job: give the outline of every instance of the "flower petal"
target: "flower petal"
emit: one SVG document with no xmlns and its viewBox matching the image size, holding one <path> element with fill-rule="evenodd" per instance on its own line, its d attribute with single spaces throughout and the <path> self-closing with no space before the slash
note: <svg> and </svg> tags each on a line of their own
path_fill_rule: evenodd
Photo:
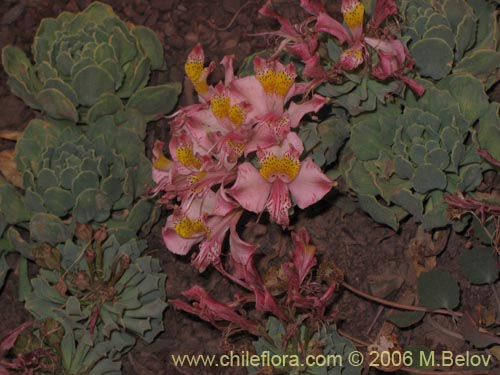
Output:
<svg viewBox="0 0 500 375">
<path fill-rule="evenodd" d="M 379 58 L 379 64 L 373 68 L 373 72 L 376 77 L 380 79 L 385 79 L 396 74 L 398 72 L 403 70 L 406 57 L 405 49 L 401 42 L 397 39 L 391 40 L 384 40 L 366 37 L 365 42 L 370 46 L 376 50 Z"/>
<path fill-rule="evenodd" d="M 326 104 L 327 98 L 323 97 L 319 95 L 315 94 L 311 100 L 298 104 L 291 102 L 289 108 L 287 112 L 289 116 L 290 122 L 290 127 L 294 128 L 298 126 L 302 117 L 306 114 L 310 112 L 316 112 L 320 109 Z"/>
<path fill-rule="evenodd" d="M 352 40 L 351 36 L 344 26 L 324 12 L 322 12 L 317 16 L 317 21 L 315 27 L 315 31 L 320 32 L 324 32 L 332 35 L 337 38 L 340 44 L 343 44 L 346 40 L 350 42 Z"/>
<path fill-rule="evenodd" d="M 187 238 L 189 239 L 180 237 L 175 231 L 175 230 L 166 226 L 162 232 L 162 236 L 165 244 L 168 250 L 175 254 L 182 255 L 186 255 L 194 245 L 202 240 L 202 237 Z"/>
<path fill-rule="evenodd" d="M 290 196 L 287 185 L 279 178 L 278 178 L 272 183 L 272 187 L 269 199 L 266 205 L 271 217 L 271 221 L 276 223 L 285 227 L 289 225 L 289 210 L 292 206 Z"/>
<path fill-rule="evenodd" d="M 313 162 L 311 158 L 306 158 L 301 164 L 301 168 L 297 176 L 288 186 L 295 203 L 302 209 L 303 209 L 315 203 L 324 197 L 331 189 L 334 185 L 334 182 L 324 175 L 319 167 Z"/>
<path fill-rule="evenodd" d="M 235 184 L 227 191 L 244 209 L 257 213 L 261 213 L 264 209 L 271 190 L 271 185 L 262 177 L 257 169 L 247 161 L 239 166 L 237 178 Z"/>
<path fill-rule="evenodd" d="M 376 29 L 385 21 L 388 16 L 393 15 L 398 15 L 398 9 L 395 0 L 377 0 L 376 3 L 375 9 L 371 18 L 370 22 L 372 27 Z"/>
<path fill-rule="evenodd" d="M 225 79 L 224 83 L 227 88 L 234 78 L 234 69 L 233 67 L 234 55 L 227 55 L 222 59 L 221 64 L 225 70 Z"/>
<path fill-rule="evenodd" d="M 234 260 L 239 263 L 245 265 L 247 264 L 256 250 L 254 245 L 250 243 L 243 241 L 239 236 L 235 228 L 233 226 L 230 233 L 229 242 L 231 251 L 231 255 Z"/>
<path fill-rule="evenodd" d="M 270 108 L 269 103 L 269 99 L 264 89 L 255 76 L 249 76 L 235 79 L 231 82 L 231 88 L 237 93 L 232 93 L 239 95 L 238 100 L 232 100 L 232 102 L 237 102 L 244 98 L 244 100 L 250 104 L 250 109 L 247 115 L 250 118 L 260 119 L 269 113 Z"/>
<path fill-rule="evenodd" d="M 316 247 L 309 244 L 310 238 L 305 228 L 301 228 L 298 232 L 292 232 L 292 238 L 294 242 L 295 247 L 291 252 L 293 262 L 295 270 L 297 271 L 299 284 L 300 286 L 302 284 L 305 278 L 311 269 L 316 263 L 316 256 L 315 258 Z"/>
<path fill-rule="evenodd" d="M 301 7 L 306 11 L 311 14 L 316 16 L 322 12 L 326 12 L 326 10 L 320 2 L 315 0 L 301 0 L 300 3 Z"/>
<path fill-rule="evenodd" d="M 276 134 L 271 127 L 274 125 L 269 125 L 267 121 L 262 121 L 254 127 L 250 141 L 246 144 L 244 152 L 245 156 L 261 148 L 265 149 L 271 147 L 276 144 L 277 141 Z"/>
<path fill-rule="evenodd" d="M 401 75 L 400 78 L 413 92 L 417 97 L 418 97 L 422 96 L 425 91 L 425 87 L 414 79 Z"/>
<path fill-rule="evenodd" d="M 303 73 L 308 77 L 318 79 L 327 79 L 327 75 L 324 69 L 320 64 L 319 59 L 319 54 L 317 53 L 313 55 L 308 59 L 302 61 L 306 64 L 305 65 Z"/>
<path fill-rule="evenodd" d="M 340 60 L 340 67 L 344 69 L 349 71 L 354 69 L 364 62 L 363 53 L 363 48 L 361 44 L 357 44 L 350 48 L 345 50 L 341 53 Z"/>
</svg>

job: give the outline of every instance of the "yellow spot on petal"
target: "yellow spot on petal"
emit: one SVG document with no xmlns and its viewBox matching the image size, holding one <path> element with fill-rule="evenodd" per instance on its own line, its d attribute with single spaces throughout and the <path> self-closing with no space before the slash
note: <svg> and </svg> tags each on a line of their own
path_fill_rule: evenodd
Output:
<svg viewBox="0 0 500 375">
<path fill-rule="evenodd" d="M 208 238 L 210 234 L 210 230 L 204 225 L 200 219 L 192 220 L 187 217 L 182 217 L 184 218 L 178 220 L 174 225 L 174 229 L 177 234 L 181 237 L 187 239 L 191 238 L 197 234 L 201 234 L 205 233 Z"/>
<path fill-rule="evenodd" d="M 230 120 L 234 125 L 239 126 L 242 124 L 245 119 L 246 115 L 246 111 L 239 105 L 232 105 L 234 106 L 230 106 L 228 115 Z"/>
<path fill-rule="evenodd" d="M 212 113 L 219 119 L 223 118 L 227 116 L 228 116 L 230 108 L 230 100 L 228 96 L 226 95 L 215 95 L 210 101 L 210 105 Z"/>
<path fill-rule="evenodd" d="M 271 70 L 267 68 L 265 68 L 257 72 L 256 77 L 259 81 L 266 92 L 267 93 L 271 93 L 273 92 L 274 84 L 274 71 Z"/>
<path fill-rule="evenodd" d="M 195 89 L 199 94 L 203 94 L 208 92 L 208 85 L 206 81 L 206 74 L 205 74 L 207 70 L 204 66 L 203 61 L 193 60 L 188 60 L 185 64 L 184 68 L 187 76 L 193 84 Z"/>
<path fill-rule="evenodd" d="M 286 155 L 281 158 L 275 155 L 270 155 L 266 157 L 261 161 L 260 173 L 267 181 L 274 179 L 279 176 L 280 177 L 286 177 L 288 181 L 287 182 L 291 181 L 295 178 L 299 171 L 301 165 L 299 161 L 290 157 Z"/>
<path fill-rule="evenodd" d="M 356 46 L 351 48 L 350 48 L 343 51 L 341 57 L 341 62 L 345 69 L 350 70 L 354 69 L 363 63 L 364 59 L 363 58 L 363 49 L 360 47 Z"/>
<path fill-rule="evenodd" d="M 203 94 L 207 93 L 209 89 L 206 80 L 202 81 L 200 81 L 195 84 L 194 85 L 195 90 L 200 94 Z"/>
<path fill-rule="evenodd" d="M 243 153 L 245 149 L 245 144 L 243 143 L 239 143 L 228 140 L 226 143 L 228 147 L 232 150 L 232 152 L 238 156 L 241 156 Z"/>
<path fill-rule="evenodd" d="M 197 173 L 192 175 L 187 178 L 188 182 L 192 185 L 199 182 L 201 180 L 206 176 L 206 171 L 201 171 Z"/>
<path fill-rule="evenodd" d="M 284 71 L 278 71 L 280 72 L 275 72 L 275 76 L 274 91 L 277 94 L 284 97 L 294 82 L 294 77 L 293 77 L 288 73 Z"/>
<path fill-rule="evenodd" d="M 193 83 L 198 82 L 204 70 L 204 65 L 203 61 L 187 61 L 184 66 L 186 74 L 188 77 Z"/>
<path fill-rule="evenodd" d="M 195 156 L 191 147 L 184 146 L 176 148 L 176 152 L 177 160 L 183 165 L 188 168 L 192 167 L 197 169 L 201 168 L 202 162 Z"/>
<path fill-rule="evenodd" d="M 153 163 L 153 167 L 156 169 L 160 170 L 165 171 L 169 169 L 171 165 L 171 160 L 166 157 L 163 153 L 160 153 L 160 154 L 157 160 Z"/>
<path fill-rule="evenodd" d="M 343 12 L 344 20 L 351 30 L 358 27 L 362 26 L 363 22 L 364 12 L 364 7 L 362 3 L 358 1 L 353 3 L 350 7 Z"/>
<path fill-rule="evenodd" d="M 292 85 L 294 83 L 295 77 L 291 74 L 285 71 L 275 71 L 268 68 L 264 68 L 256 73 L 256 77 L 259 81 L 264 89 L 266 93 L 273 93 L 281 96 L 285 96 Z"/>
</svg>

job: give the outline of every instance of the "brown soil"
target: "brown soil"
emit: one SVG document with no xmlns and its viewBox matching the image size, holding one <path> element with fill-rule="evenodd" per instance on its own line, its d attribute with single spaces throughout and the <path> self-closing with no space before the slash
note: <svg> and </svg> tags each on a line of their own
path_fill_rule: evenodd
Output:
<svg viewBox="0 0 500 375">
<path fill-rule="evenodd" d="M 414 271 L 415 259 L 410 257 L 409 245 L 417 233 L 417 226 L 410 221 L 397 233 L 375 223 L 366 215 L 357 209 L 351 212 L 354 203 L 333 193 L 329 199 L 297 215 L 296 227 L 305 226 L 318 250 L 320 259 L 333 259 L 345 273 L 347 282 L 364 291 L 375 293 L 394 301 L 404 300 L 412 305 L 416 287 Z M 122 19 L 147 26 L 156 31 L 164 45 L 167 64 L 166 70 L 153 75 L 153 84 L 184 79 L 183 64 L 188 53 L 197 42 L 201 42 L 209 60 L 220 61 L 225 54 L 234 54 L 237 67 L 248 54 L 267 47 L 266 38 L 247 36 L 253 33 L 276 29 L 277 24 L 256 14 L 263 1 L 227 0 L 214 0 L 209 2 L 202 0 L 132 0 L 128 1 L 106 0 Z M 124 374 L 246 374 L 243 368 L 174 368 L 170 358 L 171 354 L 221 354 L 230 350 L 238 350 L 251 342 L 252 337 L 242 336 L 225 340 L 218 331 L 203 321 L 169 307 L 165 314 L 165 330 L 152 345 L 146 346 L 140 343 L 124 360 Z M 5 0 L 0 3 L 0 49 L 7 44 L 13 44 L 28 51 L 38 24 L 42 18 L 55 16 L 64 10 L 75 12 L 84 9 L 90 0 Z M 175 256 L 165 249 L 160 236 L 161 226 L 167 216 L 165 212 L 160 222 L 149 236 L 151 252 L 160 258 L 167 275 L 167 291 L 169 299 L 179 297 L 182 291 L 196 284 L 203 286 L 209 293 L 222 300 L 230 298 L 237 288 L 211 269 L 200 275 L 189 265 L 189 256 L 181 257 Z M 333 307 L 337 312 L 338 326 L 346 333 L 367 341 L 373 340 L 381 329 L 388 329 L 384 322 L 391 310 L 359 298 L 348 291 L 340 291 Z M 472 310 L 479 304 L 492 307 L 495 303 L 487 287 L 472 287 L 459 275 L 457 258 L 465 244 L 464 238 L 452 233 L 447 241 L 446 248 L 437 259 L 438 266 L 451 272 L 461 285 L 461 310 Z M 2 69 L 0 87 L 0 129 L 22 129 L 36 114 L 10 93 L 6 83 L 6 75 Z M 401 344 L 424 344 L 432 348 L 447 348 L 459 353 L 468 348 L 463 342 L 436 332 L 426 322 L 410 330 L 394 330 Z M 29 318 L 21 303 L 17 301 L 17 277 L 12 272 L 1 295 L 0 312 L 0 335 Z M 282 233 L 278 227 L 269 226 L 265 234 L 258 238 L 259 252 L 265 255 L 276 252 L 281 236 L 281 247 L 289 248 L 290 242 L 288 233 Z M 148 129 L 147 145 L 149 149 L 156 138 L 167 139 L 168 121 L 162 120 Z M 298 1 L 276 0 L 276 6 L 293 21 L 301 19 Z M 180 100 L 180 105 L 193 103 L 193 94 L 186 90 Z M 12 141 L 0 141 L 0 150 L 15 146 Z M 451 330 L 455 329 L 449 319 L 441 323 Z M 338 9 L 340 1 L 328 2 L 334 10 Z M 211 77 L 215 81 L 221 78 L 220 71 Z M 500 87 L 492 95 L 499 100 Z M 396 287 L 379 287 L 385 283 Z"/>
</svg>

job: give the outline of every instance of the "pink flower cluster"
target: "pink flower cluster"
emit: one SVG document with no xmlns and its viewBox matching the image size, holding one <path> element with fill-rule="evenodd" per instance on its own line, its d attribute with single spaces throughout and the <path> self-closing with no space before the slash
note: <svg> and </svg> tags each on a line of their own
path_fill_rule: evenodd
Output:
<svg viewBox="0 0 500 375">
<path fill-rule="evenodd" d="M 232 57 L 226 56 L 222 62 L 225 72 L 225 80 L 213 86 L 207 84 L 207 77 L 214 68 L 214 63 L 205 68 L 203 49 L 197 44 L 189 55 L 185 67 L 186 74 L 199 95 L 200 103 L 184 107 L 175 113 L 171 122 L 171 139 L 168 145 L 170 159 L 163 154 L 164 142 L 156 141 L 153 151 L 153 178 L 156 184 L 153 194 L 162 194 L 160 202 L 174 209 L 163 230 L 163 239 L 168 249 L 177 254 L 187 254 L 194 245 L 199 244 L 199 252 L 193 259 L 193 264 L 200 270 L 219 262 L 222 244 L 228 231 L 232 259 L 246 265 L 254 250 L 254 246 L 241 240 L 236 231 L 238 221 L 245 210 L 260 214 L 267 210 L 271 221 L 286 227 L 289 223 L 289 209 L 295 204 L 302 209 L 320 200 L 334 184 L 310 158 L 300 159 L 304 149 L 302 141 L 294 131 L 305 114 L 318 111 L 326 102 L 325 98 L 318 95 L 300 103 L 291 102 L 290 98 L 304 93 L 305 85 L 295 83 L 296 73 L 293 65 L 284 65 L 275 60 L 267 61 L 257 56 L 254 61 L 255 75 L 239 78 L 234 75 Z"/>
<path fill-rule="evenodd" d="M 227 330 L 228 334 L 243 330 L 255 335 L 260 336 L 265 334 L 264 328 L 259 322 L 248 318 L 243 306 L 249 303 L 254 303 L 256 310 L 270 313 L 288 326 L 287 336 L 290 337 L 303 321 L 310 319 L 316 322 L 322 322 L 331 319 L 336 311 L 327 312 L 327 307 L 331 301 L 338 284 L 334 281 L 330 281 L 327 286 L 324 280 L 314 279 L 311 271 L 317 262 L 315 254 L 317 248 L 309 243 L 310 239 L 307 231 L 303 228 L 296 233 L 291 233 L 295 246 L 290 252 L 291 260 L 282 263 L 276 272 L 285 286 L 281 291 L 272 292 L 255 267 L 252 256 L 246 265 L 242 265 L 235 262 L 231 273 L 227 272 L 220 263 L 216 265 L 217 270 L 229 279 L 242 287 L 246 292 L 235 295 L 235 300 L 229 303 L 225 303 L 212 298 L 200 286 L 194 286 L 181 294 L 192 302 L 188 303 L 182 299 L 170 300 L 175 308 L 197 315 L 202 319 L 211 323 L 220 330 Z"/>
<path fill-rule="evenodd" d="M 365 26 L 364 21 L 365 11 L 363 3 L 358 0 L 342 0 L 341 9 L 345 25 L 332 18 L 318 1 L 312 0 L 300 0 L 302 8 L 313 16 L 300 27 L 296 27 L 287 19 L 275 13 L 269 1 L 258 11 L 263 15 L 276 19 L 281 25 L 280 31 L 273 33 L 283 38 L 277 53 L 284 49 L 299 57 L 305 65 L 304 75 L 318 82 L 328 81 L 331 75 L 335 75 L 342 71 L 352 71 L 365 63 L 371 67 L 371 73 L 376 79 L 385 80 L 389 78 L 402 80 L 418 97 L 424 93 L 424 87 L 416 81 L 406 76 L 406 70 L 413 69 L 413 63 L 409 52 L 389 27 L 381 28 L 389 16 L 399 15 L 395 0 L 378 0 L 370 20 Z M 339 45 L 344 46 L 338 64 L 326 70 L 321 64 L 318 37 L 319 32 L 333 36 Z"/>
</svg>

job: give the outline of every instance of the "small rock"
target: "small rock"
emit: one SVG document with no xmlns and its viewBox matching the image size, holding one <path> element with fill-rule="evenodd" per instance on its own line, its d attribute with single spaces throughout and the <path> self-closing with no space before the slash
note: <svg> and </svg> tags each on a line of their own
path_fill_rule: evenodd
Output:
<svg viewBox="0 0 500 375">
<path fill-rule="evenodd" d="M 0 111 L 0 127 L 4 128 L 11 125 L 19 126 L 25 121 L 26 115 L 25 111 L 26 107 L 23 101 L 12 95 L 8 95 L 0 97 L 0 108 L 2 108 L 2 111 Z"/>
<path fill-rule="evenodd" d="M 239 39 L 238 34 L 224 40 L 222 47 L 224 53 L 229 54 L 235 53 L 236 48 L 238 45 Z"/>
<path fill-rule="evenodd" d="M 139 0 L 136 0 L 134 6 L 135 11 L 139 14 L 144 14 L 148 8 L 148 6 L 143 2 Z"/>
<path fill-rule="evenodd" d="M 189 32 L 185 34 L 185 38 L 186 42 L 190 45 L 195 45 L 199 40 L 198 34 L 192 31 L 189 31 Z"/>
<path fill-rule="evenodd" d="M 245 26 L 252 25 L 252 21 L 250 17 L 246 14 L 243 12 L 239 14 L 237 18 L 237 23 L 242 26 Z"/>
<path fill-rule="evenodd" d="M 150 12 L 145 21 L 145 26 L 152 28 L 157 24 L 159 17 L 159 12 L 155 9 Z"/>
<path fill-rule="evenodd" d="M 252 46 L 251 46 L 250 42 L 246 41 L 245 42 L 239 43 L 238 46 L 238 55 L 240 55 L 245 58 L 247 56 L 249 56 L 252 50 Z"/>
<path fill-rule="evenodd" d="M 71 0 L 66 4 L 65 9 L 65 10 L 73 13 L 77 13 L 81 11 L 80 10 L 76 1 L 77 0 Z"/>
<path fill-rule="evenodd" d="M 5 25 L 9 25 L 17 20 L 23 13 L 25 9 L 25 5 L 22 3 L 20 3 L 15 6 L 11 8 L 5 13 L 0 22 L 0 24 Z"/>
<path fill-rule="evenodd" d="M 177 29 L 175 25 L 174 24 L 170 22 L 166 22 L 162 28 L 165 35 L 169 37 L 174 35 L 177 33 Z"/>
<path fill-rule="evenodd" d="M 177 49 L 182 49 L 184 46 L 184 39 L 181 37 L 177 35 L 174 35 L 167 40 L 167 43 L 171 46 Z"/>
<path fill-rule="evenodd" d="M 79 9 L 83 10 L 84 9 L 90 4 L 90 0 L 76 0 L 78 5 Z M 117 2 L 118 1 L 108 0 L 104 2 L 111 6 L 116 10 L 115 5 Z"/>
<path fill-rule="evenodd" d="M 2 27 L 2 29 L 0 29 L 0 49 L 1 49 L 8 44 L 12 44 L 14 40 L 14 35 L 11 33 L 9 31 L 7 27 Z"/>
<path fill-rule="evenodd" d="M 151 4 L 152 8 L 159 9 L 157 10 L 164 11 L 168 11 L 172 9 L 174 4 L 174 0 L 151 0 Z"/>
</svg>

